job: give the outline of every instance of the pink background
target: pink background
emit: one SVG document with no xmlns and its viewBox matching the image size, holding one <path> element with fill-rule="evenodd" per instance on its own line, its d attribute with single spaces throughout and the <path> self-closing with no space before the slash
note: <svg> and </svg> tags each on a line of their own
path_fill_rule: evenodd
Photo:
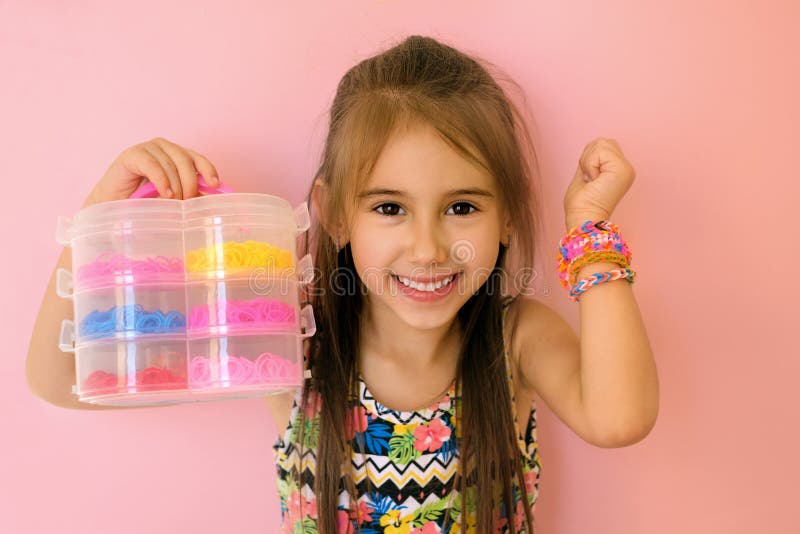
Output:
<svg viewBox="0 0 800 534">
<path fill-rule="evenodd" d="M 680 1 L 540 2 L 403 1 L 273 2 L 142 2 L 0 2 L 0 159 L 8 207 L 0 211 L 5 291 L 0 328 L 6 355 L 1 360 L 0 533 L 274 533 L 279 511 L 271 447 L 277 433 L 263 399 L 104 413 L 53 408 L 28 392 L 23 366 L 36 310 L 60 249 L 53 239 L 57 215 L 72 215 L 113 159 L 126 147 L 159 135 L 206 154 L 233 187 L 302 201 L 318 158 L 328 109 L 340 76 L 354 63 L 411 33 L 428 34 L 488 58 L 513 76 L 526 91 L 545 180 L 546 254 L 552 257 L 563 228 L 562 197 L 583 147 L 597 136 L 616 138 L 637 171 L 637 180 L 615 214 L 634 253 L 635 293 L 647 325 L 659 369 L 662 401 L 657 427 L 643 442 L 623 449 L 599 449 L 581 441 L 540 402 L 540 445 L 544 469 L 537 518 L 541 533 L 800 533 L 796 501 L 800 474 L 797 381 L 797 290 L 789 282 L 800 258 L 789 222 L 798 205 L 798 8 L 795 2 Z M 546 257 L 539 286 L 543 298 L 578 328 L 578 311 L 558 285 L 553 263 Z"/>
</svg>

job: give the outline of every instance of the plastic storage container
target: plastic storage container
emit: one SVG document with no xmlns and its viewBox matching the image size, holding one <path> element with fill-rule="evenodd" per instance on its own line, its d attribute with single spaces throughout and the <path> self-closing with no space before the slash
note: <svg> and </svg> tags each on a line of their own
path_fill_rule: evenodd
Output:
<svg viewBox="0 0 800 534">
<path fill-rule="evenodd" d="M 59 217 L 57 242 L 73 247 L 72 272 L 58 269 L 57 294 L 73 300 L 75 321 L 63 320 L 59 347 L 75 354 L 77 383 L 73 389 L 80 401 L 106 405 L 150 405 L 263 396 L 302 386 L 304 367 L 302 342 L 316 331 L 312 308 L 299 302 L 299 286 L 312 281 L 311 255 L 296 260 L 296 237 L 309 229 L 309 213 L 305 202 L 294 208 L 284 199 L 266 194 L 234 193 L 224 186 L 212 190 L 199 178 L 201 196 L 185 200 L 150 198 L 156 191 L 149 181 L 128 199 L 97 204 L 81 210 L 74 218 Z"/>
</svg>

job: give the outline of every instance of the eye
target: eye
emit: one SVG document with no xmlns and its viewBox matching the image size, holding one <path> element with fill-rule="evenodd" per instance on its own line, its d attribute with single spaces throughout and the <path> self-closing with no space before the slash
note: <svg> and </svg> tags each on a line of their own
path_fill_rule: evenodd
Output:
<svg viewBox="0 0 800 534">
<path fill-rule="evenodd" d="M 395 211 L 399 209 L 402 210 L 398 204 L 389 202 L 390 203 L 383 203 L 373 208 L 372 211 L 374 211 L 380 215 L 387 217 L 392 217 L 400 214 Z M 474 206 L 467 202 L 457 202 L 451 206 L 451 209 L 457 206 L 461 207 L 461 213 L 455 213 L 455 215 L 462 216 L 470 215 L 475 212 L 480 211 Z M 389 207 L 388 210 L 384 210 L 385 207 Z M 469 211 L 471 209 L 475 211 Z"/>
<path fill-rule="evenodd" d="M 466 206 L 475 210 L 475 212 L 479 211 L 476 207 L 471 204 L 467 202 L 459 202 L 454 204 L 453 203 L 453 207 L 458 206 Z M 467 211 L 456 215 L 458 215 L 464 216 L 472 214 L 474 212 L 469 212 L 467 208 Z"/>
<path fill-rule="evenodd" d="M 374 207 L 372 211 L 376 211 L 379 215 L 390 217 L 396 215 L 395 213 L 389 213 L 381 212 L 380 209 L 386 206 L 390 206 L 395 208 L 399 208 L 399 205 L 394 203 L 384 203 Z"/>
</svg>

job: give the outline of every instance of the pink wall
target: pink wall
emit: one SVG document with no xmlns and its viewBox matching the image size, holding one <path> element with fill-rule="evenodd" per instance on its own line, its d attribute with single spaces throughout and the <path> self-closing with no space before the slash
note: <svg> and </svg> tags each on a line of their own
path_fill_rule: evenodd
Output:
<svg viewBox="0 0 800 534">
<path fill-rule="evenodd" d="M 795 342 L 798 292 L 787 283 L 800 258 L 789 222 L 798 207 L 798 10 L 796 2 L 775 1 L 764 4 L 716 1 L 646 2 L 618 0 L 602 3 L 406 1 L 272 2 L 140 2 L 126 4 L 99 2 L 0 2 L 0 160 L 9 203 L 0 213 L 3 242 L 2 278 L 6 285 L 0 330 L 7 356 L 1 359 L 0 531 L 17 534 L 274 532 L 278 511 L 271 451 L 276 431 L 263 400 L 110 412 L 69 411 L 52 407 L 27 392 L 23 364 L 36 310 L 59 250 L 54 238 L 56 215 L 76 213 L 91 187 L 123 148 L 159 135 L 207 154 L 236 189 L 266 192 L 301 202 L 319 153 L 327 109 L 341 75 L 354 62 L 409 33 L 431 34 L 488 58 L 512 74 L 527 92 L 546 181 L 543 185 L 551 256 L 563 229 L 562 196 L 583 146 L 597 135 L 617 139 L 636 168 L 638 179 L 614 215 L 634 251 L 635 293 L 647 323 L 661 378 L 661 411 L 656 429 L 640 444 L 622 449 L 597 449 L 581 441 L 540 403 L 540 444 L 544 467 L 538 519 L 541 533 L 800 533 L 795 501 L 800 472 L 796 384 L 800 366 Z M 561 291 L 548 258 L 541 283 L 557 290 L 544 298 L 578 327 L 578 310 Z"/>
</svg>

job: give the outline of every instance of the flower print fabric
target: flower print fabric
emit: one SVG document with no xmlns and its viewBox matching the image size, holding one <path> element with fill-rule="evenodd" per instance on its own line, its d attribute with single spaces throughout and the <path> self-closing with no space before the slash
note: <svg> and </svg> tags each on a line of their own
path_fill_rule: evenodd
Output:
<svg viewBox="0 0 800 534">
<path fill-rule="evenodd" d="M 344 534 L 354 533 L 356 521 L 364 534 L 432 534 L 441 532 L 447 513 L 451 516 L 447 533 L 474 532 L 476 509 L 473 493 L 468 490 L 465 500 L 453 487 L 458 458 L 455 453 L 455 438 L 461 434 L 454 425 L 455 387 L 454 382 L 441 400 L 428 408 L 412 411 L 396 411 L 380 404 L 370 392 L 363 378 L 359 375 L 359 397 L 351 408 L 354 422 L 347 425 L 345 432 L 353 447 L 352 464 L 359 497 L 357 509 L 350 509 L 349 494 L 340 483 L 337 516 L 338 532 Z M 316 499 L 313 492 L 313 474 L 316 464 L 314 451 L 318 443 L 321 400 L 314 392 L 306 416 L 304 438 L 304 470 L 299 488 L 290 468 L 300 461 L 297 443 L 301 390 L 295 397 L 288 426 L 283 436 L 279 436 L 273 447 L 278 475 L 276 481 L 281 505 L 282 533 L 291 534 L 298 532 L 317 533 L 317 516 Z M 528 495 L 528 506 L 534 509 L 538 495 L 541 466 L 537 443 L 536 407 L 534 402 L 530 413 L 525 436 L 517 436 L 523 462 L 524 481 Z M 515 521 L 519 532 L 525 532 L 523 524 L 525 518 L 521 490 L 514 484 Z M 502 507 L 494 519 L 495 532 L 508 533 L 506 510 Z M 512 410 L 515 405 L 510 361 L 506 350 L 506 365 L 512 396 Z M 373 488 L 368 491 L 367 478 Z M 503 317 L 508 306 L 503 306 Z"/>
</svg>

